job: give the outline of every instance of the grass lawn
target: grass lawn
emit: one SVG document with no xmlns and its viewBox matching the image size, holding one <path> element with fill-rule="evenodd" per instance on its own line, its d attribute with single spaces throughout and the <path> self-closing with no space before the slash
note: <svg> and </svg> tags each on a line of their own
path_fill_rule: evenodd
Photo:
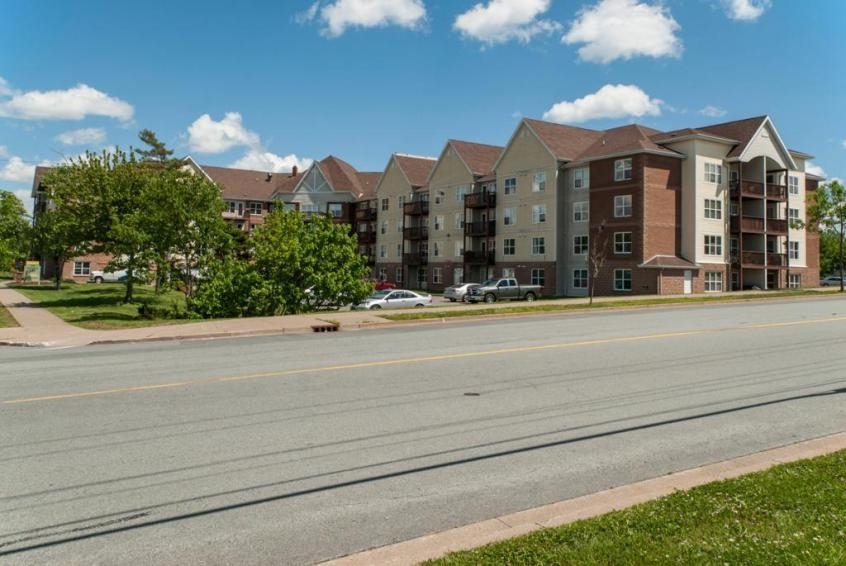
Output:
<svg viewBox="0 0 846 566">
<path fill-rule="evenodd" d="M 654 305 L 687 304 L 714 302 L 765 300 L 793 297 L 806 297 L 820 295 L 830 295 L 831 291 L 805 290 L 793 290 L 791 291 L 772 291 L 764 293 L 723 295 L 719 294 L 682 297 L 661 297 L 608 301 L 601 298 L 595 299 L 592 306 L 585 303 L 549 303 L 543 300 L 532 302 L 513 302 L 513 306 L 490 308 L 480 304 L 474 309 L 456 309 L 436 310 L 436 308 L 419 310 L 411 313 L 393 314 L 378 314 L 383 318 L 396 321 L 407 320 L 433 319 L 529 313 L 534 313 L 592 309 L 638 307 Z"/>
<path fill-rule="evenodd" d="M 846 565 L 846 450 L 834 454 L 779 466 L 766 471 L 703 486 L 620 511 L 464 552 L 452 554 L 426 565 L 471 565 L 622 564 L 631 565 L 670 564 L 761 565 Z"/>
<path fill-rule="evenodd" d="M 17 322 L 10 314 L 7 309 L 0 305 L 0 328 L 11 327 L 15 327 L 20 325 Z"/>
<path fill-rule="evenodd" d="M 45 307 L 65 321 L 83 328 L 101 330 L 150 326 L 166 324 L 175 324 L 189 321 L 166 319 L 150 320 L 139 318 L 138 307 L 141 302 L 165 308 L 175 303 L 184 311 L 185 299 L 182 293 L 174 291 L 163 291 L 161 295 L 156 296 L 153 288 L 143 285 L 138 285 L 134 288 L 135 304 L 122 304 L 126 285 L 117 283 L 91 284 L 79 284 L 65 283 L 58 292 L 51 286 L 30 287 L 26 286 L 15 286 L 15 289 L 34 301 Z"/>
</svg>

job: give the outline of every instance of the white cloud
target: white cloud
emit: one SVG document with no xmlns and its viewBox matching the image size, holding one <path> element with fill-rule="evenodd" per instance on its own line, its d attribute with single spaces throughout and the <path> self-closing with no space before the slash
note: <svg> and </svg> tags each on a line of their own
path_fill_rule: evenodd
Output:
<svg viewBox="0 0 846 566">
<path fill-rule="evenodd" d="M 308 9 L 307 9 L 302 12 L 298 13 L 294 16 L 294 20 L 299 24 L 304 24 L 312 21 L 316 18 L 320 5 L 320 0 L 318 0 L 311 4 Z"/>
<path fill-rule="evenodd" d="M 235 168 L 278 173 L 291 171 L 293 166 L 297 166 L 300 171 L 307 169 L 314 161 L 308 158 L 299 158 L 294 154 L 282 156 L 258 149 L 250 149 L 244 156 L 229 165 L 229 167 Z"/>
<path fill-rule="evenodd" d="M 663 101 L 649 97 L 645 92 L 635 85 L 620 85 L 606 85 L 599 89 L 596 93 L 590 94 L 571 102 L 567 101 L 560 102 L 552 106 L 543 116 L 544 120 L 560 123 L 575 123 L 604 118 L 640 117 L 646 115 L 656 116 L 660 115 Z"/>
<path fill-rule="evenodd" d="M 846 140 L 845 138 L 842 142 L 843 147 L 846 148 Z"/>
<path fill-rule="evenodd" d="M 12 89 L 4 79 L 0 79 L 0 116 L 28 120 L 81 120 L 89 116 L 103 116 L 125 121 L 131 120 L 134 113 L 133 106 L 124 101 L 106 94 L 85 84 L 81 84 L 66 90 L 40 91 L 31 91 L 25 92 Z"/>
<path fill-rule="evenodd" d="M 805 172 L 822 177 L 828 176 L 821 166 L 820 166 L 809 161 L 805 163 Z"/>
<path fill-rule="evenodd" d="M 708 105 L 698 111 L 699 114 L 709 117 L 716 118 L 723 117 L 727 112 L 726 110 L 712 105 Z"/>
<path fill-rule="evenodd" d="M 19 156 L 12 156 L 7 162 L 5 166 L 0 171 L 0 180 L 14 182 L 32 182 L 35 171 L 35 165 L 26 164 Z"/>
<path fill-rule="evenodd" d="M 722 0 L 722 3 L 727 12 L 727 16 L 731 19 L 739 21 L 746 21 L 755 22 L 771 5 L 771 0 Z"/>
<path fill-rule="evenodd" d="M 558 32 L 562 27 L 559 23 L 551 20 L 543 20 L 537 18 L 549 9 L 550 0 L 490 0 L 486 5 L 481 3 L 475 5 L 469 10 L 456 17 L 453 27 L 465 37 L 478 40 L 489 45 L 507 42 L 514 39 L 526 44 L 536 35 Z"/>
<path fill-rule="evenodd" d="M 20 200 L 23 205 L 25 209 L 27 214 L 31 216 L 33 208 L 33 200 L 31 196 L 31 190 L 27 189 L 20 189 L 16 190 L 10 190 L 6 191 L 13 194 Z M 5 189 L 0 189 L 1 192 Z"/>
<path fill-rule="evenodd" d="M 221 121 L 214 121 L 209 114 L 203 114 L 189 126 L 188 130 L 190 150 L 199 153 L 210 153 L 214 154 L 221 153 L 238 146 L 257 146 L 261 143 L 258 134 L 248 130 L 243 126 L 241 114 L 237 112 L 227 112 Z"/>
<path fill-rule="evenodd" d="M 410 29 L 416 29 L 423 25 L 426 19 L 426 9 L 422 0 L 335 0 L 319 8 L 319 18 L 325 26 L 321 33 L 329 37 L 338 37 L 351 27 L 373 28 L 394 25 Z M 304 12 L 298 16 L 300 21 L 311 21 L 317 16 L 320 1 L 313 4 Z"/>
<path fill-rule="evenodd" d="M 661 5 L 652 5 L 636 0 L 602 0 L 593 7 L 583 8 L 569 30 L 562 38 L 562 42 L 568 44 L 581 43 L 586 44 L 578 49 L 580 59 L 585 61 L 606 64 L 618 59 L 626 60 L 639 56 L 679 58 L 683 49 L 681 40 L 674 33 L 681 28 L 671 15 L 669 9 Z"/>
<path fill-rule="evenodd" d="M 75 146 L 91 144 L 101 144 L 106 139 L 106 133 L 104 129 L 100 128 L 84 128 L 75 130 L 64 132 L 56 136 L 56 140 L 65 145 L 71 146 Z"/>
<path fill-rule="evenodd" d="M 8 151 L 6 146 L 2 145 L 0 145 L 0 157 L 5 157 L 8 155 Z"/>
</svg>

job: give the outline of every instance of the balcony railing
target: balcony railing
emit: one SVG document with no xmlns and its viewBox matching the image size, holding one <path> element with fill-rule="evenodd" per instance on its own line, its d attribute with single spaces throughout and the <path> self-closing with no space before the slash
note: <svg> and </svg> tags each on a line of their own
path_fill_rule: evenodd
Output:
<svg viewBox="0 0 846 566">
<path fill-rule="evenodd" d="M 377 217 L 377 208 L 365 208 L 363 209 L 357 209 L 355 213 L 355 219 L 360 222 L 374 221 Z"/>
<path fill-rule="evenodd" d="M 787 254 L 771 253 L 744 251 L 741 257 L 743 267 L 750 267 L 752 266 L 757 267 L 784 267 L 788 265 Z"/>
<path fill-rule="evenodd" d="M 468 250 L 464 254 L 464 259 L 466 263 L 476 265 L 495 265 L 495 252 L 491 251 L 484 252 Z"/>
<path fill-rule="evenodd" d="M 735 216 L 731 218 L 730 226 L 732 231 L 736 232 L 740 231 L 744 232 L 765 233 L 765 223 L 764 218 L 745 216 L 741 218 Z M 773 234 L 787 234 L 788 226 L 787 220 L 779 219 L 768 219 L 766 221 L 766 233 Z"/>
<path fill-rule="evenodd" d="M 480 236 L 494 236 L 496 232 L 496 220 L 489 220 L 487 221 L 480 221 L 465 223 L 464 230 L 466 235 L 475 237 Z"/>
<path fill-rule="evenodd" d="M 470 208 L 493 208 L 496 204 L 496 193 L 485 191 L 478 192 L 470 193 L 465 195 L 464 200 L 465 207 Z"/>
<path fill-rule="evenodd" d="M 731 198 L 737 198 L 740 196 L 761 198 L 766 194 L 767 199 L 781 200 L 785 200 L 787 193 L 786 186 L 782 185 L 767 184 L 765 189 L 764 183 L 753 181 L 744 180 L 742 181 L 732 181 L 730 185 Z"/>
<path fill-rule="evenodd" d="M 428 264 L 428 254 L 424 252 L 418 252 L 416 253 L 409 253 L 403 254 L 403 263 L 410 265 L 424 265 Z"/>
<path fill-rule="evenodd" d="M 358 242 L 361 244 L 371 244 L 376 242 L 377 238 L 377 234 L 375 230 L 368 230 L 366 231 L 361 231 L 357 232 L 358 238 Z"/>
<path fill-rule="evenodd" d="M 403 209 L 404 214 L 409 216 L 422 215 L 427 215 L 429 212 L 429 201 L 415 201 L 413 202 L 405 203 Z"/>
<path fill-rule="evenodd" d="M 404 238 L 409 240 L 428 239 L 428 226 L 417 226 L 415 227 L 408 227 L 403 229 L 403 234 Z"/>
</svg>

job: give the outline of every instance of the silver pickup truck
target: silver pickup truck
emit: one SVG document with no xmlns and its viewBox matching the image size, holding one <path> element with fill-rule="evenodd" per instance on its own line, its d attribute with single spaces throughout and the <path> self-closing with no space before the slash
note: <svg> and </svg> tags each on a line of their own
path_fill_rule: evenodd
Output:
<svg viewBox="0 0 846 566">
<path fill-rule="evenodd" d="M 478 287 L 473 289 L 467 296 L 467 301 L 473 303 L 480 302 L 493 303 L 499 300 L 521 300 L 532 301 L 541 296 L 541 286 L 537 285 L 521 285 L 513 278 L 503 278 L 499 279 L 491 279 L 484 282 Z"/>
</svg>

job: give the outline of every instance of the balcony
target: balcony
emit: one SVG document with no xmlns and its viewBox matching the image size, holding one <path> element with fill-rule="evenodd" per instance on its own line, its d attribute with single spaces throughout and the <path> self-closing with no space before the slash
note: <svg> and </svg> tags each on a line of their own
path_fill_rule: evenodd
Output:
<svg viewBox="0 0 846 566">
<path fill-rule="evenodd" d="M 496 206 L 496 193 L 485 191 L 466 194 L 464 198 L 464 205 L 468 208 L 492 208 Z"/>
<path fill-rule="evenodd" d="M 786 235 L 788 230 L 788 224 L 787 220 L 766 218 L 766 232 L 764 218 L 745 216 L 741 218 L 735 216 L 731 218 L 730 226 L 731 232 L 764 233 L 782 235 Z"/>
<path fill-rule="evenodd" d="M 417 201 L 406 203 L 404 204 L 403 209 L 404 214 L 411 216 L 428 215 L 429 211 L 429 204 L 428 200 L 426 201 Z"/>
<path fill-rule="evenodd" d="M 464 227 L 465 235 L 473 237 L 486 236 L 494 236 L 496 232 L 496 220 L 489 220 L 487 221 L 481 221 L 465 223 Z"/>
<path fill-rule="evenodd" d="M 403 229 L 403 233 L 404 239 L 411 240 L 417 240 L 428 239 L 428 226 L 417 226 L 415 227 L 408 227 Z"/>
<path fill-rule="evenodd" d="M 464 258 L 465 263 L 473 265 L 495 265 L 495 252 L 491 251 L 483 252 L 470 250 L 472 251 L 465 251 Z"/>
<path fill-rule="evenodd" d="M 766 184 L 766 189 L 764 183 L 753 181 L 742 180 L 744 181 L 734 181 L 730 183 L 730 194 L 732 198 L 744 197 L 761 198 L 766 194 L 767 199 L 772 200 L 786 200 L 787 190 L 785 185 Z"/>
<path fill-rule="evenodd" d="M 365 231 L 361 231 L 357 232 L 358 240 L 359 244 L 372 244 L 376 242 L 377 238 L 377 234 L 375 230 L 369 230 Z"/>
<path fill-rule="evenodd" d="M 428 265 L 428 253 L 424 252 L 418 252 L 416 253 L 409 253 L 403 254 L 403 263 L 407 265 Z"/>
<path fill-rule="evenodd" d="M 362 209 L 357 209 L 355 213 L 355 217 L 356 221 L 361 222 L 371 222 L 377 219 L 377 208 L 364 208 Z"/>
<path fill-rule="evenodd" d="M 788 263 L 787 254 L 771 253 L 744 251 L 741 257 L 743 267 L 787 267 Z"/>
</svg>

